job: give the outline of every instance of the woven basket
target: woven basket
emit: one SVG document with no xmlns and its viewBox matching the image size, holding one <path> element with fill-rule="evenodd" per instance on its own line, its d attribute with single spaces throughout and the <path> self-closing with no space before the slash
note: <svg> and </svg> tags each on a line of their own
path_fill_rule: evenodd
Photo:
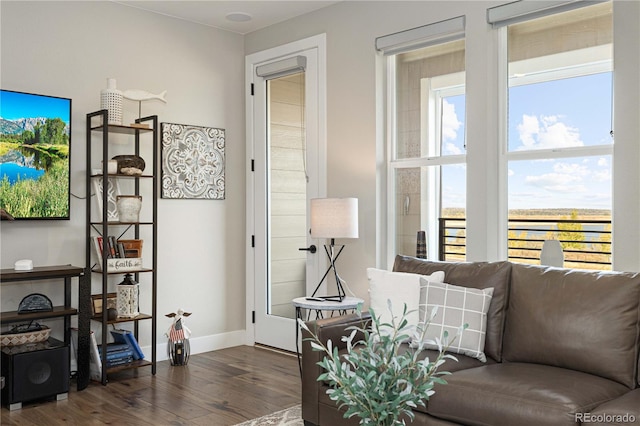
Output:
<svg viewBox="0 0 640 426">
<path fill-rule="evenodd" d="M 26 344 L 31 343 L 36 343 L 45 341 L 48 339 L 51 332 L 51 329 L 43 325 L 41 330 L 29 332 L 12 334 L 6 334 L 0 335 L 0 347 L 8 347 Z"/>
</svg>

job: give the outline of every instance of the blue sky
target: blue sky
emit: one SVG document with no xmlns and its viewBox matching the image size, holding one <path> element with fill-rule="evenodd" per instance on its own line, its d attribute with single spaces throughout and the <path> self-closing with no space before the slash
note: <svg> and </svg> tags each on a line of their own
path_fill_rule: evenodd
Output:
<svg viewBox="0 0 640 426">
<path fill-rule="evenodd" d="M 0 117 L 10 120 L 22 118 L 32 118 L 36 117 L 55 118 L 59 118 L 68 124 L 70 112 L 70 100 L 67 99 L 13 92 L 2 90 L 0 93 Z"/>
<path fill-rule="evenodd" d="M 601 145 L 611 145 L 611 72 L 574 78 L 512 87 L 509 92 L 509 114 L 508 143 L 509 151 L 515 151 Z M 509 209 L 548 208 L 578 208 L 611 209 L 611 156 L 595 156 L 549 160 L 511 161 L 508 166 Z M 449 97 L 443 113 L 443 154 L 461 153 L 464 141 L 464 96 Z M 443 207 L 464 207 L 465 172 L 462 166 L 443 167 Z"/>
</svg>

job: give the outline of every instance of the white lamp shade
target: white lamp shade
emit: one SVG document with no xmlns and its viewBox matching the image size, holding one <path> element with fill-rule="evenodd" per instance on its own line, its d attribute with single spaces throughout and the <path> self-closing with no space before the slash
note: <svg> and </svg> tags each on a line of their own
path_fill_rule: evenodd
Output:
<svg viewBox="0 0 640 426">
<path fill-rule="evenodd" d="M 358 238 L 358 198 L 322 198 L 322 199 L 310 199 L 311 223 L 311 234 L 312 238 Z"/>
</svg>

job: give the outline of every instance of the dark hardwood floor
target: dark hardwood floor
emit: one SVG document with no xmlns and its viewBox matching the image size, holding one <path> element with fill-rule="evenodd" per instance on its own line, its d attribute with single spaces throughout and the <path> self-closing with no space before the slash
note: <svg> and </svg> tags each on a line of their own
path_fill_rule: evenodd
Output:
<svg viewBox="0 0 640 426">
<path fill-rule="evenodd" d="M 83 391 L 77 392 L 73 380 L 68 400 L 27 403 L 19 410 L 10 411 L 4 406 L 1 410 L 1 425 L 8 425 L 153 425 L 197 425 L 216 426 L 232 425 L 290 407 L 300 403 L 301 386 L 296 356 L 258 347 L 242 346 L 190 356 L 188 366 L 171 366 L 168 361 L 158 362 L 156 376 L 151 375 L 150 367 L 121 372 L 112 377 L 106 387 L 94 381 Z"/>
</svg>

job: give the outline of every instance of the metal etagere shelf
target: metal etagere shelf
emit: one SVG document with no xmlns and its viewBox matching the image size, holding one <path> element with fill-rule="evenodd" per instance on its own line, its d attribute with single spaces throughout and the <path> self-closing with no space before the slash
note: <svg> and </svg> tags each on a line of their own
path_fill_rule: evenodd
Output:
<svg viewBox="0 0 640 426">
<path fill-rule="evenodd" d="M 101 323 L 101 334 L 97 340 L 101 347 L 100 357 L 102 362 L 101 381 L 104 386 L 108 383 L 108 374 L 123 370 L 151 366 L 152 375 L 156 373 L 157 319 L 157 211 L 158 189 L 158 119 L 155 115 L 137 119 L 130 125 L 120 125 L 108 124 L 108 110 L 101 110 L 87 114 L 87 125 L 86 226 L 87 247 L 86 252 L 86 264 L 90 272 L 89 282 L 100 281 L 100 287 L 102 312 L 92 315 L 87 320 Z M 122 365 L 106 368 L 107 348 L 110 327 L 120 323 L 133 323 L 133 334 L 139 342 L 139 321 L 151 321 L 151 359 L 138 360 Z M 105 237 L 113 234 L 138 239 L 144 234 L 145 253 L 151 253 L 151 258 L 144 258 L 144 267 L 133 270 L 119 271 L 109 271 L 107 255 L 102 256 L 101 265 L 91 259 L 94 248 L 92 237 L 97 236 Z M 107 305 L 109 288 L 114 286 L 109 277 L 131 273 L 136 282 L 140 282 L 140 277 L 145 275 L 145 282 L 140 284 L 141 288 L 140 293 L 150 293 L 151 313 L 141 313 L 137 317 L 112 319 L 108 315 Z M 103 190 L 101 194 L 91 195 L 94 179 L 102 179 L 102 188 L 108 188 L 110 180 L 131 182 L 132 195 L 141 195 L 145 208 L 151 208 L 151 221 L 146 217 L 138 222 L 122 222 L 109 219 L 108 211 L 109 205 L 108 190 Z M 152 161 L 146 160 L 146 166 L 143 174 L 135 176 L 117 173 L 108 173 L 108 161 L 111 157 L 110 151 L 113 147 L 115 135 L 125 135 L 118 137 L 118 148 L 122 149 L 122 140 L 131 137 L 124 145 L 129 144 L 135 155 L 139 155 L 144 147 L 146 153 L 152 152 Z M 92 204 L 98 196 L 102 197 L 100 217 L 92 216 Z M 91 171 L 102 161 L 101 173 Z M 151 182 L 151 188 L 141 182 Z"/>
</svg>

